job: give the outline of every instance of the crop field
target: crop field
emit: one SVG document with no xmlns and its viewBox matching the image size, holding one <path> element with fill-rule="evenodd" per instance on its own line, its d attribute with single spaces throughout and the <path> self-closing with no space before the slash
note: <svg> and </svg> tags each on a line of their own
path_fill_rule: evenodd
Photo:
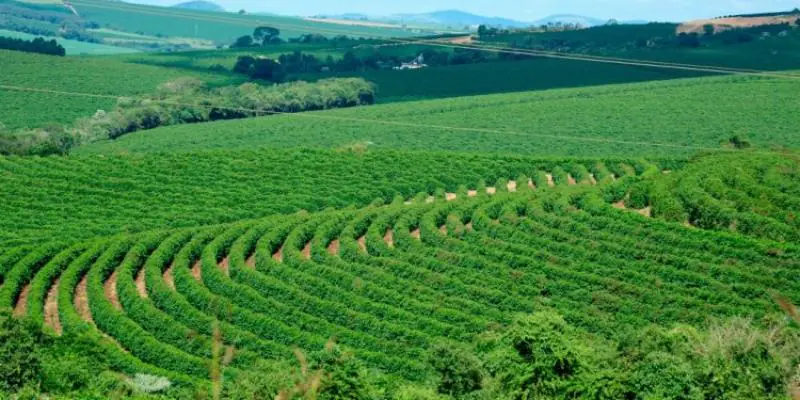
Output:
<svg viewBox="0 0 800 400">
<path fill-rule="evenodd" d="M 101 55 L 118 54 L 135 53 L 139 51 L 133 49 L 94 43 L 84 42 L 59 38 L 55 39 L 61 46 L 65 48 L 67 55 Z M 32 40 L 39 36 L 18 32 L 4 30 L 0 29 L 0 36 L 6 37 L 10 37 L 27 40 Z M 48 37 L 43 37 L 46 41 L 54 38 Z"/>
<path fill-rule="evenodd" d="M 292 115 L 270 116 L 256 119 L 166 127 L 125 136 L 115 141 L 98 143 L 81 148 L 80 153 L 177 152 L 208 149 L 295 148 L 299 146 L 334 148 L 360 143 L 376 149 L 440 150 L 549 156 L 622 157 L 686 156 L 702 149 L 718 149 L 733 136 L 745 137 L 761 149 L 785 146 L 796 147 L 800 142 L 794 130 L 799 103 L 795 100 L 800 80 L 735 76 L 692 79 L 459 98 L 390 104 L 363 108 Z"/>
<path fill-rule="evenodd" d="M 223 82 L 236 81 L 229 75 L 213 74 L 209 72 L 193 72 L 154 66 L 131 64 L 118 61 L 114 58 L 100 57 L 56 57 L 34 54 L 0 50 L 0 66 L 3 72 L 0 76 L 0 84 L 48 90 L 98 94 L 102 95 L 131 96 L 152 93 L 159 84 L 181 77 L 192 76 L 210 82 Z M 69 124 L 80 118 L 92 116 L 98 109 L 109 110 L 116 102 L 110 99 L 64 96 L 50 93 L 20 92 L 0 88 L 0 121 L 9 129 L 39 126 L 49 123 Z"/>
<path fill-rule="evenodd" d="M 117 2 L 110 3 L 102 0 L 78 0 L 71 2 L 85 18 L 104 24 L 108 24 L 128 32 L 140 32 L 150 35 L 160 34 L 168 36 L 201 38 L 222 43 L 232 43 L 237 37 L 251 33 L 255 27 L 265 25 L 273 26 L 281 30 L 283 37 L 295 37 L 309 33 L 319 33 L 332 36 L 341 35 L 372 37 L 410 37 L 418 34 L 407 30 L 357 26 L 347 26 L 329 23 L 309 21 L 299 18 L 262 15 L 241 15 L 234 13 L 224 13 L 149 6 Z"/>
<path fill-rule="evenodd" d="M 362 182 L 384 192 L 372 205 L 291 214 L 224 224 L 173 229 L 163 224 L 159 229 L 60 244 L 33 244 L 0 254 L 0 303 L 34 319 L 57 335 L 80 333 L 98 338 L 98 349 L 120 372 L 162 375 L 178 385 L 199 385 L 207 379 L 213 339 L 220 334 L 230 355 L 224 373 L 231 380 L 258 359 L 291 359 L 293 347 L 322 349 L 331 336 L 371 367 L 398 381 L 427 382 L 435 372 L 420 360 L 437 339 L 465 343 L 512 320 L 515 315 L 547 309 L 559 312 L 569 324 L 612 341 L 649 326 L 702 325 L 711 317 L 750 316 L 757 320 L 780 310 L 771 297 L 772 292 L 800 301 L 800 282 L 793 278 L 800 270 L 799 225 L 785 214 L 798 209 L 800 165 L 796 156 L 724 154 L 679 161 L 587 160 L 576 162 L 484 158 L 409 160 L 407 166 L 385 164 L 387 169 L 427 185 L 405 185 L 402 176 L 387 185 Z M 3 186 L 26 172 L 52 182 L 67 182 L 97 200 L 94 209 L 115 210 L 106 202 L 126 187 L 126 196 L 155 194 L 194 197 L 219 189 L 196 180 L 196 194 L 163 179 L 148 179 L 147 193 L 132 190 L 132 183 L 116 179 L 118 192 L 88 193 L 93 184 L 76 177 L 99 169 L 141 178 L 122 164 L 163 171 L 155 159 L 76 159 L 64 160 L 4 160 Z M 184 164 L 207 158 L 210 171 L 229 166 L 237 171 L 236 177 L 213 177 L 228 199 L 253 202 L 254 194 L 245 194 L 230 184 L 253 174 L 243 168 L 247 160 L 229 158 L 222 166 L 209 154 L 184 159 Z M 284 197 L 287 207 L 308 209 L 301 186 Z M 213 204 L 227 201 L 219 197 L 197 202 L 206 218 L 213 218 Z M 348 186 L 358 187 L 358 171 L 376 171 L 353 163 Z M 321 197 L 331 189 L 306 175 Z M 52 204 L 43 196 L 19 193 L 18 197 Z M 370 153 L 348 157 L 384 161 Z M 179 201 L 163 201 L 172 204 L 176 215 L 183 214 Z M 681 214 L 686 219 L 675 223 L 662 218 Z M 337 175 L 337 170 L 317 164 L 317 170 Z M 65 199 L 64 208 L 89 203 Z M 646 198 L 658 192 L 662 203 L 651 203 Z M 46 171 L 76 178 L 46 177 Z M 147 199 L 138 201 L 144 213 Z"/>
</svg>

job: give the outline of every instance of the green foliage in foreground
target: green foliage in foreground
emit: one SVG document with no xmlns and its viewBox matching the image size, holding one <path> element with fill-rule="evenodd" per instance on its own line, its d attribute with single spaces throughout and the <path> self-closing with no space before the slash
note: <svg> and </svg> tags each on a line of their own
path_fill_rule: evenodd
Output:
<svg viewBox="0 0 800 400">
<path fill-rule="evenodd" d="M 550 156 L 637 157 L 685 156 L 703 148 L 719 148 L 733 136 L 747 137 L 754 148 L 768 150 L 775 146 L 797 147 L 800 143 L 793 127 L 798 126 L 799 104 L 795 99 L 800 83 L 798 79 L 770 79 L 738 76 L 694 79 L 472 97 L 381 105 L 372 107 L 187 126 L 174 126 L 126 136 L 120 140 L 88 146 L 79 151 L 93 153 L 190 151 L 213 149 L 294 148 L 299 146 L 333 148 L 366 141 L 376 148 L 486 152 Z"/>
</svg>

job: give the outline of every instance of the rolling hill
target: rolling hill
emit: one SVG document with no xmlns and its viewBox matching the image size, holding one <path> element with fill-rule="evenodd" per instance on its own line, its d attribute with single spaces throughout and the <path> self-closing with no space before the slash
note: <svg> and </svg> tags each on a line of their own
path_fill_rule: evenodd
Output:
<svg viewBox="0 0 800 400">
<path fill-rule="evenodd" d="M 210 1 L 199 0 L 197 1 L 190 1 L 177 4 L 171 7 L 176 8 L 195 10 L 204 11 L 223 12 L 227 11 L 220 5 Z"/>
</svg>

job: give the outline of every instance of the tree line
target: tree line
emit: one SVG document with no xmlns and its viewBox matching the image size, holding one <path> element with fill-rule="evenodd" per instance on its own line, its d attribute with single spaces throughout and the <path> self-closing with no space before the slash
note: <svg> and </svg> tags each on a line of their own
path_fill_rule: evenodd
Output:
<svg viewBox="0 0 800 400">
<path fill-rule="evenodd" d="M 44 38 L 38 37 L 32 40 L 27 40 L 0 36 L 0 49 L 19 51 L 34 53 L 46 54 L 58 56 L 66 56 L 66 51 L 55 39 L 45 40 Z"/>
<path fill-rule="evenodd" d="M 115 108 L 109 111 L 99 110 L 91 117 L 78 120 L 72 127 L 54 125 L 33 129 L 25 129 L 13 132 L 6 131 L 0 125 L 0 154 L 37 155 L 66 154 L 75 146 L 100 140 L 115 139 L 129 133 L 171 125 L 246 118 L 276 114 L 349 107 L 373 104 L 376 99 L 376 89 L 374 85 L 360 78 L 342 78 L 321 80 L 313 83 L 295 82 L 280 85 L 264 86 L 255 83 L 213 88 L 201 81 L 191 78 L 184 78 L 164 83 L 153 96 L 138 98 L 121 98 Z"/>
</svg>

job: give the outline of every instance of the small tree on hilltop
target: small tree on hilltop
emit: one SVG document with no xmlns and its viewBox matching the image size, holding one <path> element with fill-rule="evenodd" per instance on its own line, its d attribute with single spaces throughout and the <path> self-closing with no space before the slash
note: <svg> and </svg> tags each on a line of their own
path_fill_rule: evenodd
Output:
<svg viewBox="0 0 800 400">
<path fill-rule="evenodd" d="M 704 32 L 706 36 L 710 36 L 714 35 L 715 31 L 715 26 L 712 24 L 705 24 L 703 27 Z"/>
<path fill-rule="evenodd" d="M 249 35 L 245 35 L 238 38 L 231 47 L 236 48 L 241 48 L 252 47 L 253 43 L 253 37 Z"/>
<path fill-rule="evenodd" d="M 268 26 L 260 26 L 255 29 L 252 35 L 255 41 L 262 43 L 262 45 L 272 43 L 279 38 L 280 34 L 280 30 L 276 28 Z"/>
</svg>

